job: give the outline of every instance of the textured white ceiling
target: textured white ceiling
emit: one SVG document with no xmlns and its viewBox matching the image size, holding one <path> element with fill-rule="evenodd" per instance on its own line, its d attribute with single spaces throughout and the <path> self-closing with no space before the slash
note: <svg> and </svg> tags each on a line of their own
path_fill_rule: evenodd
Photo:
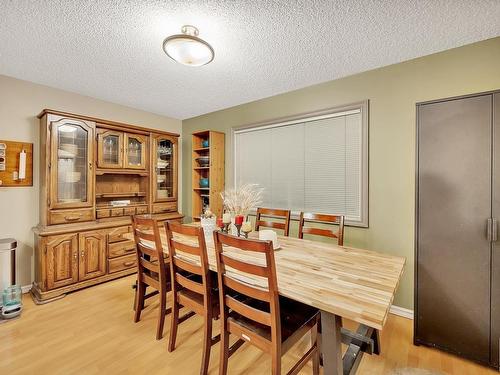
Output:
<svg viewBox="0 0 500 375">
<path fill-rule="evenodd" d="M 0 0 L 0 73 L 176 118 L 183 119 L 359 72 L 425 55 L 500 35 L 500 0 L 311 0 L 235 1 L 86 0 Z M 179 32 L 182 24 L 192 24 L 200 28 L 200 35 L 214 47 L 216 55 L 212 63 L 201 68 L 186 67 L 171 61 L 161 49 L 164 37 Z"/>
</svg>

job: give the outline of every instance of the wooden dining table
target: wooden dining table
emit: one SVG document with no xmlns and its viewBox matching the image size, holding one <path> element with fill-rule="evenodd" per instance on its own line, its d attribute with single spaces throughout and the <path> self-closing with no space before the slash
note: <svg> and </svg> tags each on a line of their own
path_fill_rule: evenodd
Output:
<svg viewBox="0 0 500 375">
<path fill-rule="evenodd" d="M 365 250 L 305 239 L 278 236 L 280 248 L 274 251 L 279 294 L 283 296 L 317 308 L 321 311 L 323 368 L 325 375 L 335 375 L 354 374 L 364 353 L 380 354 L 379 331 L 383 329 L 405 266 L 405 258 L 369 250 Z M 207 240 L 207 249 L 210 269 L 217 273 L 217 267 L 213 240 Z M 237 257 L 246 262 L 250 261 L 258 264 L 264 260 L 257 255 L 233 249 Z M 342 317 L 360 324 L 355 332 L 342 328 Z M 164 252 L 168 253 L 167 240 L 165 230 L 160 225 L 160 232 Z M 348 346 L 346 352 L 342 356 L 342 342 Z M 258 237 L 258 233 L 253 232 L 250 237 Z M 180 238 L 179 240 L 188 242 L 193 240 Z M 127 236 L 132 239 L 132 233 Z"/>
</svg>

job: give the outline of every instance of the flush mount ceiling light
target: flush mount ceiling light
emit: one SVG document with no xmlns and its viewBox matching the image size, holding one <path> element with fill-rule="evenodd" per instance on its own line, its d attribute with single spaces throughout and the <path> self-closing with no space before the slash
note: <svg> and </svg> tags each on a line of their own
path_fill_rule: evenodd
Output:
<svg viewBox="0 0 500 375">
<path fill-rule="evenodd" d="M 189 25 L 184 25 L 181 30 L 182 34 L 173 35 L 166 38 L 163 43 L 163 50 L 172 59 L 184 65 L 191 66 L 200 66 L 208 64 L 214 59 L 214 50 L 209 44 L 202 39 L 198 37 L 199 32 L 196 27 Z"/>
</svg>

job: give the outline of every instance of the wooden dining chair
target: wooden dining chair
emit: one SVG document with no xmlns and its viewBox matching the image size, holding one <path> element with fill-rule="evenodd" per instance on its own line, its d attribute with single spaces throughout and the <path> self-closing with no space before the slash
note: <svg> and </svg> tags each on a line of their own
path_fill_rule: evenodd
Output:
<svg viewBox="0 0 500 375">
<path fill-rule="evenodd" d="M 296 374 L 311 358 L 313 362 L 313 374 L 319 374 L 319 356 L 317 336 L 317 327 L 319 320 L 319 311 L 310 306 L 279 296 L 278 292 L 276 270 L 272 242 L 246 239 L 225 234 L 214 231 L 219 285 L 219 299 L 221 307 L 221 346 L 219 375 L 226 375 L 229 356 L 237 349 L 229 348 L 229 335 L 232 334 L 270 354 L 272 359 L 272 375 L 281 374 L 281 357 L 307 333 L 311 331 L 311 346 L 287 374 Z"/>
<path fill-rule="evenodd" d="M 291 211 L 289 210 L 278 209 L 262 208 L 258 208 L 256 217 L 255 230 L 258 231 L 260 226 L 273 228 L 280 229 L 284 231 L 284 236 L 288 236 L 289 234 L 290 221 Z M 284 222 L 271 221 L 267 220 L 261 220 L 264 218 L 270 218 L 284 220 Z"/>
<path fill-rule="evenodd" d="M 208 258 L 203 228 L 184 225 L 172 222 L 165 222 L 165 226 L 168 242 L 173 299 L 170 335 L 168 351 L 172 352 L 175 348 L 178 325 L 196 313 L 204 318 L 204 336 L 200 374 L 205 375 L 208 371 L 211 347 L 219 341 L 220 335 L 214 338 L 212 336 L 212 321 L 219 318 L 219 306 L 216 285 L 216 280 L 212 280 L 212 275 L 209 268 Z M 179 310 L 183 306 L 192 312 L 179 318 Z M 185 240 L 175 238 L 179 235 L 184 236 Z"/>
<path fill-rule="evenodd" d="M 323 214 L 307 213 L 301 212 L 300 216 L 299 225 L 299 230 L 298 237 L 303 240 L 304 234 L 318 235 L 332 238 L 336 238 L 339 246 L 343 246 L 344 238 L 344 215 L 333 215 Z M 306 226 L 305 227 L 306 223 L 326 223 L 338 226 L 338 230 L 334 231 L 330 229 Z"/>
<path fill-rule="evenodd" d="M 159 295 L 159 306 L 156 339 L 159 340 L 163 337 L 163 331 L 165 316 L 172 310 L 166 308 L 167 293 L 171 290 L 169 263 L 168 259 L 164 255 L 157 221 L 149 216 L 134 216 L 133 221 L 133 229 L 136 246 L 137 262 L 137 283 L 135 303 L 135 310 L 134 323 L 140 320 L 141 313 L 144 308 L 144 301 L 149 298 L 157 294 Z M 155 289 L 152 293 L 147 294 L 147 287 Z"/>
</svg>

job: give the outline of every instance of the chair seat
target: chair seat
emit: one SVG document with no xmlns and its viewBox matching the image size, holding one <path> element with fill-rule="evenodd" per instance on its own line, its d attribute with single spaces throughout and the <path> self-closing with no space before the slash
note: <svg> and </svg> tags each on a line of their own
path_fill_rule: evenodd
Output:
<svg viewBox="0 0 500 375">
<path fill-rule="evenodd" d="M 318 309 L 312 307 L 290 299 L 280 296 L 281 339 L 283 346 L 283 352 L 286 352 L 295 342 L 286 342 L 290 339 L 293 341 L 295 333 L 309 330 L 317 321 L 319 314 Z M 243 316 L 234 311 L 230 311 L 227 319 L 257 334 L 267 340 L 271 342 L 271 328 L 267 326 L 254 321 Z M 258 300 L 251 300 L 245 299 L 245 304 L 258 309 L 269 312 L 269 304 Z M 301 333 L 297 338 L 303 337 Z M 235 299 L 240 299 L 237 295 Z"/>
</svg>

